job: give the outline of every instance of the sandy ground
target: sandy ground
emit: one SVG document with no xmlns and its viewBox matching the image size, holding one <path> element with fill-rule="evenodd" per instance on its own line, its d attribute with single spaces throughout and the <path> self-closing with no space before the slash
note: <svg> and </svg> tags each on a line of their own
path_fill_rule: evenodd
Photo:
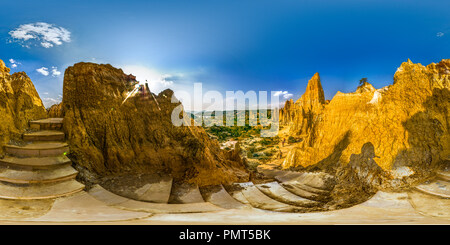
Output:
<svg viewBox="0 0 450 245">
<path fill-rule="evenodd" d="M 20 224 L 43 225 L 47 224 L 94 225 L 98 224 L 109 225 L 186 225 L 251 224 L 255 225 L 264 224 L 312 225 L 333 224 L 450 224 L 449 199 L 440 199 L 439 207 L 430 208 L 435 200 L 429 199 L 427 195 L 422 195 L 415 193 L 395 193 L 379 192 L 371 199 L 366 202 L 350 208 L 326 212 L 308 213 L 283 213 L 259 210 L 257 209 L 245 210 L 231 209 L 207 213 L 161 214 L 155 214 L 125 210 L 108 206 L 92 197 L 86 191 L 73 196 L 58 199 L 54 202 L 48 202 L 49 210 L 46 209 L 43 203 L 36 209 L 20 215 L 15 212 L 10 212 L 10 216 L 4 211 L 11 208 L 10 204 L 0 203 L 0 208 L 2 214 L 0 224 Z M 16 204 L 16 208 L 20 210 L 20 204 Z"/>
</svg>

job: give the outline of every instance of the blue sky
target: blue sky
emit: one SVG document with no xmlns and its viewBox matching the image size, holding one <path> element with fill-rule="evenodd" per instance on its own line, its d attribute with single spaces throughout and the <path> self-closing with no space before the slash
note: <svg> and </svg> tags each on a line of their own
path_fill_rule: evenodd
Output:
<svg viewBox="0 0 450 245">
<path fill-rule="evenodd" d="M 350 92 L 355 90 L 360 78 L 365 77 L 377 88 L 390 84 L 394 73 L 400 64 L 410 58 L 413 62 L 426 64 L 450 57 L 450 1 L 445 0 L 415 1 L 387 1 L 381 0 L 351 1 L 254 0 L 202 1 L 132 1 L 105 0 L 97 1 L 26 1 L 2 1 L 0 12 L 0 58 L 9 66 L 14 65 L 8 60 L 13 59 L 16 65 L 11 72 L 25 71 L 32 79 L 46 105 L 60 99 L 64 70 L 75 63 L 84 61 L 110 64 L 138 74 L 138 78 L 152 80 L 154 92 L 167 86 L 179 89 L 190 87 L 195 82 L 203 82 L 203 89 L 228 90 L 247 90 L 289 91 L 295 100 L 304 92 L 307 82 L 315 72 L 319 71 L 327 100 L 331 99 L 337 91 Z M 14 37 L 10 32 L 20 30 L 21 25 L 32 24 L 35 29 L 37 23 L 48 23 L 50 31 L 57 31 L 60 36 L 26 40 Z M 47 68 L 48 76 L 36 71 L 43 67 Z M 69 37 L 63 35 L 65 30 L 69 33 Z"/>
</svg>

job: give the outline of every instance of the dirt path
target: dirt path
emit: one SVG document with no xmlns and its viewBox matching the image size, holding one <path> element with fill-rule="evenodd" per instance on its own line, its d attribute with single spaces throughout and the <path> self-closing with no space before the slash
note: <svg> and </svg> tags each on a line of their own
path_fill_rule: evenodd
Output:
<svg viewBox="0 0 450 245">
<path fill-rule="evenodd" d="M 289 128 L 290 127 L 287 126 L 283 127 L 279 132 L 279 136 L 281 140 L 282 141 L 278 144 L 279 150 L 281 153 L 281 158 L 279 153 L 271 160 L 266 163 L 260 165 L 259 167 L 266 169 L 273 169 L 281 167 L 281 166 L 285 159 L 288 153 L 293 149 L 301 143 L 288 143 L 289 133 Z M 286 142 L 282 143 L 283 139 Z"/>
</svg>

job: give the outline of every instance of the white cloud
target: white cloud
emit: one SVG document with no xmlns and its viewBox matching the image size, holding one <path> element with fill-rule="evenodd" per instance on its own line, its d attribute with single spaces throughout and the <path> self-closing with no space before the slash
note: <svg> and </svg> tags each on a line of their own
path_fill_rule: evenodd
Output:
<svg viewBox="0 0 450 245">
<path fill-rule="evenodd" d="M 9 58 L 10 65 L 11 63 L 11 68 L 17 68 L 18 65 L 21 65 L 21 63 L 16 61 L 17 60 L 15 60 L 11 58 L 10 60 Z"/>
<path fill-rule="evenodd" d="M 36 23 L 24 24 L 13 30 L 9 32 L 14 41 L 20 42 L 23 47 L 30 47 L 30 43 L 30 42 L 35 41 L 45 48 L 50 48 L 56 45 L 61 45 L 65 42 L 70 42 L 71 40 L 70 36 L 71 34 L 67 29 L 43 22 L 38 22 Z M 38 45 L 35 43 L 31 43 L 31 44 Z"/>
<path fill-rule="evenodd" d="M 443 32 L 439 32 L 435 35 L 438 37 L 440 37 L 444 36 L 444 33 Z"/>
<path fill-rule="evenodd" d="M 53 44 L 52 44 L 48 42 L 41 42 L 41 46 L 45 47 L 43 48 L 48 48 L 53 47 Z"/>
<path fill-rule="evenodd" d="M 57 77 L 61 75 L 61 72 L 57 70 L 57 67 L 52 67 L 52 71 L 51 69 L 52 75 L 53 77 Z"/>
<path fill-rule="evenodd" d="M 42 68 L 36 69 L 36 71 L 45 76 L 48 76 L 49 74 L 48 68 L 44 67 L 40 67 Z"/>
<path fill-rule="evenodd" d="M 278 91 L 274 93 L 274 96 L 283 96 L 284 99 L 287 99 L 292 97 L 294 95 L 287 92 L 289 91 Z"/>
<path fill-rule="evenodd" d="M 45 76 L 47 76 L 51 74 L 53 77 L 57 77 L 61 75 L 61 71 L 59 71 L 57 67 L 53 66 L 52 66 L 50 71 L 49 68 L 45 67 L 42 67 L 38 69 L 36 69 L 36 71 Z"/>
<path fill-rule="evenodd" d="M 46 97 L 42 98 L 42 101 L 45 107 L 48 108 L 55 104 L 57 104 L 61 103 L 62 99 L 62 97 L 63 96 L 59 95 L 55 98 L 56 97 Z M 47 94 L 48 96 L 48 93 Z"/>
<path fill-rule="evenodd" d="M 287 93 L 287 91 L 278 91 L 274 93 L 274 96 L 279 96 Z"/>
</svg>

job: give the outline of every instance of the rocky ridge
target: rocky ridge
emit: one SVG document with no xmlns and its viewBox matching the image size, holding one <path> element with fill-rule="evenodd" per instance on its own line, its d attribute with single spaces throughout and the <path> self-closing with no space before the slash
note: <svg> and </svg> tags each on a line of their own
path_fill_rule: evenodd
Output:
<svg viewBox="0 0 450 245">
<path fill-rule="evenodd" d="M 64 113 L 64 129 L 71 147 L 71 159 L 76 162 L 79 167 L 97 176 L 102 177 L 127 173 L 142 173 L 164 172 L 173 176 L 174 180 L 198 184 L 199 186 L 217 184 L 224 184 L 248 180 L 248 175 L 242 160 L 237 152 L 228 152 L 221 150 L 217 141 L 211 140 L 201 127 L 188 126 L 177 127 L 172 124 L 171 119 L 172 110 L 181 103 L 171 103 L 173 93 L 170 89 L 157 94 L 132 96 L 125 100 L 137 82 L 133 76 L 125 75 L 121 69 L 117 69 L 109 65 L 101 65 L 90 63 L 79 63 L 66 69 L 65 73 L 62 109 Z"/>
<path fill-rule="evenodd" d="M 294 104 L 292 99 L 287 101 L 286 102 L 284 108 L 280 109 L 280 123 L 283 125 L 290 125 L 290 133 L 294 135 L 307 135 L 311 131 L 318 116 L 322 111 L 326 102 L 323 89 L 321 85 L 319 73 L 316 73 L 309 81 L 305 92 Z"/>
<path fill-rule="evenodd" d="M 11 140 L 19 140 L 23 132 L 28 126 L 28 122 L 31 120 L 42 119 L 48 117 L 44 106 L 33 84 L 25 72 L 18 72 L 11 75 L 10 73 L 10 69 L 5 66 L 4 62 L 0 59 L 0 140 L 0 144 L 4 145 Z M 0 155 L 4 152 L 0 147 Z"/>
<path fill-rule="evenodd" d="M 62 118 L 64 114 L 63 110 L 62 103 L 58 103 L 60 104 L 55 104 L 51 106 L 51 107 L 47 109 L 47 113 L 49 118 Z"/>
<path fill-rule="evenodd" d="M 285 124 L 292 124 L 293 134 L 299 132 L 304 134 L 303 140 L 299 145 L 289 152 L 283 164 L 284 168 L 316 169 L 334 173 L 340 169 L 342 173 L 347 172 L 352 167 L 365 182 L 374 170 L 380 178 L 387 180 L 392 184 L 399 186 L 406 184 L 408 177 L 424 177 L 430 175 L 439 164 L 450 155 L 449 113 L 450 103 L 450 60 L 443 60 L 437 64 L 433 63 L 427 66 L 415 64 L 409 60 L 401 65 L 396 71 L 393 84 L 380 89 L 376 89 L 368 83 L 362 84 L 354 93 L 344 93 L 338 92 L 328 104 L 323 103 L 322 97 L 316 95 L 311 97 L 311 92 L 305 93 L 301 99 L 302 103 L 296 103 L 297 107 L 293 111 L 291 102 L 287 102 L 281 118 Z M 320 86 L 315 86 L 317 94 L 324 94 Z M 373 180 L 373 185 L 380 185 L 386 181 Z M 313 116 L 305 120 L 308 110 Z M 312 103 L 304 103 L 304 97 Z M 316 74 L 311 81 L 317 81 Z"/>
</svg>

